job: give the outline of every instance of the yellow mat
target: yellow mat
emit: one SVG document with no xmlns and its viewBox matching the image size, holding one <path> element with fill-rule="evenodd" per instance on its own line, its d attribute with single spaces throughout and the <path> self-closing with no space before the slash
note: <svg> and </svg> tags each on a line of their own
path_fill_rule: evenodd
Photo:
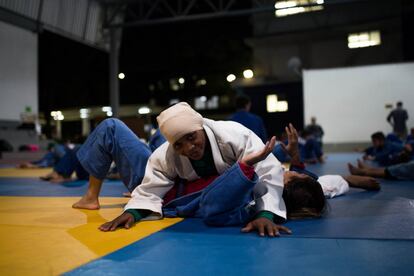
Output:
<svg viewBox="0 0 414 276">
<path fill-rule="evenodd" d="M 51 168 L 43 168 L 29 169 L 9 168 L 0 168 L 0 177 L 13 177 L 32 178 L 36 178 L 42 176 L 44 176 L 52 172 L 54 170 Z"/>
<path fill-rule="evenodd" d="M 122 211 L 123 206 L 127 202 L 128 198 L 101 198 L 101 209 L 97 211 L 92 211 L 72 209 L 71 205 L 79 198 L 69 197 L 0 197 L 0 275 L 56 275 L 66 272 L 79 266 L 123 247 L 182 220 L 183 219 L 165 219 L 157 221 L 141 222 L 131 229 L 119 229 L 114 232 L 102 232 L 97 229 L 101 224 L 118 216 Z"/>
</svg>

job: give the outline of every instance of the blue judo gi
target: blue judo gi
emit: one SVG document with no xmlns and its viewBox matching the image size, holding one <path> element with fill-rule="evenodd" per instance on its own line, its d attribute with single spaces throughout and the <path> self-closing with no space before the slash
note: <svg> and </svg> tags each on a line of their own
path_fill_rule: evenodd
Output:
<svg viewBox="0 0 414 276">
<path fill-rule="evenodd" d="M 300 156 L 301 160 L 305 160 L 304 161 L 316 158 L 320 158 L 323 154 L 320 145 L 315 139 L 311 138 L 308 138 L 305 143 L 300 143 L 298 144 Z M 277 144 L 274 148 L 272 152 L 279 161 L 283 163 L 284 162 L 289 162 L 290 160 L 290 156 L 285 152 L 280 144 Z M 285 141 L 284 144 L 287 145 L 287 141 Z"/>
<path fill-rule="evenodd" d="M 258 177 L 255 173 L 252 181 L 245 176 L 238 163 L 237 163 L 219 176 L 203 190 L 177 198 L 173 200 L 163 207 L 163 213 L 165 217 L 191 217 L 202 218 L 206 224 L 216 226 L 242 225 L 250 221 L 257 213 L 254 209 L 253 199 L 253 189 L 258 181 Z"/>
<path fill-rule="evenodd" d="M 31 162 L 33 164 L 43 168 L 48 167 L 52 167 L 60 161 L 60 159 L 64 157 L 64 156 L 70 149 L 61 144 L 57 144 L 52 147 L 54 148 L 48 151 L 50 152 L 47 153 L 39 160 Z"/>
<path fill-rule="evenodd" d="M 152 151 L 154 151 L 166 141 L 165 137 L 161 134 L 159 127 L 154 134 L 150 137 L 149 142 L 149 146 Z"/>
<path fill-rule="evenodd" d="M 114 160 L 122 180 L 126 187 L 131 192 L 140 184 L 144 176 L 147 161 L 152 152 L 146 144 L 140 141 L 136 135 L 121 121 L 117 119 L 106 119 L 98 125 L 96 129 L 92 132 L 77 153 L 77 158 L 84 169 L 91 175 L 99 179 L 105 179 L 111 164 Z"/>
</svg>

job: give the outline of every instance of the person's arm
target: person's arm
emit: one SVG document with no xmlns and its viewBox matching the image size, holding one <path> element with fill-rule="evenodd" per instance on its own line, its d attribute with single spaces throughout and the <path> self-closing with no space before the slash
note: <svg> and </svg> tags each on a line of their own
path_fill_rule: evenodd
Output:
<svg viewBox="0 0 414 276">
<path fill-rule="evenodd" d="M 292 233 L 289 228 L 279 225 L 275 224 L 276 217 L 278 223 L 284 221 L 284 218 L 279 217 L 272 212 L 263 210 L 258 213 L 254 219 L 250 222 L 243 228 L 242 227 L 242 232 L 250 232 L 256 230 L 260 236 L 265 236 L 266 234 L 272 237 L 280 236 L 280 231 L 290 234 Z M 276 137 L 273 136 L 270 141 L 267 142 L 264 148 L 260 151 L 252 153 L 246 156 L 241 160 L 241 164 L 244 168 L 243 171 L 249 169 L 243 166 L 247 166 L 251 167 L 255 164 L 265 159 L 272 151 L 276 141 Z"/>
<path fill-rule="evenodd" d="M 392 127 L 393 125 L 393 124 L 391 120 L 392 116 L 393 116 L 393 112 L 391 111 L 387 117 L 387 122 L 389 122 Z"/>
<path fill-rule="evenodd" d="M 284 226 L 276 224 L 274 222 L 276 217 L 283 221 L 284 219 L 277 216 L 271 212 L 267 211 L 261 211 L 257 216 L 244 227 L 241 231 L 245 233 L 250 232 L 256 230 L 259 235 L 263 237 L 267 235 L 273 237 L 280 236 L 280 232 L 283 232 L 291 235 L 292 231 L 290 229 Z"/>
<path fill-rule="evenodd" d="M 282 144 L 281 145 L 283 149 L 291 158 L 291 166 L 298 166 L 304 169 L 304 165 L 301 160 L 300 155 L 298 143 L 298 135 L 297 131 L 292 124 L 289 124 L 289 126 L 285 128 L 288 138 L 288 145 Z"/>
<path fill-rule="evenodd" d="M 162 214 L 162 197 L 171 189 L 174 184 L 173 180 L 175 176 L 172 168 L 174 165 L 169 164 L 168 159 L 165 154 L 168 146 L 167 144 L 163 144 L 159 149 L 153 153 L 149 159 L 146 167 L 144 179 L 141 184 L 137 186 L 131 195 L 131 198 L 124 209 L 126 211 L 113 220 L 102 225 L 99 229 L 103 231 L 114 231 L 117 227 L 121 227 L 123 226 L 128 229 L 135 223 L 137 218 L 141 219 L 151 213 L 158 214 L 161 218 Z M 138 210 L 140 217 L 134 215 L 134 211 L 128 211 L 130 210 Z"/>
<path fill-rule="evenodd" d="M 127 229 L 131 228 L 135 223 L 146 217 L 153 212 L 149 210 L 129 209 L 127 209 L 125 212 L 113 220 L 106 223 L 105 223 L 99 227 L 99 231 L 100 230 L 104 232 L 117 230 L 116 229 L 121 226 L 122 226 L 126 228 Z"/>
</svg>

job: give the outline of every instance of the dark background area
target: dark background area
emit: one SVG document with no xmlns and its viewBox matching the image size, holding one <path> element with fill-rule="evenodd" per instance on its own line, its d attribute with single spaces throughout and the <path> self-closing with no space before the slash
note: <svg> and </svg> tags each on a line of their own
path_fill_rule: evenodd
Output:
<svg viewBox="0 0 414 276">
<path fill-rule="evenodd" d="M 229 103 L 216 110 L 200 111 L 203 115 L 222 120 L 232 111 L 231 107 L 236 92 L 247 93 L 253 100 L 253 111 L 264 118 L 269 133 L 279 134 L 287 123 L 292 122 L 299 128 L 303 127 L 303 95 L 301 79 L 288 68 L 287 61 L 294 56 L 299 57 L 305 69 L 351 66 L 410 61 L 414 60 L 414 22 L 413 1 L 408 0 L 392 1 L 379 0 L 375 1 L 358 1 L 341 5 L 326 6 L 324 11 L 277 18 L 272 13 L 191 21 L 176 23 L 124 28 L 120 53 L 120 72 L 125 73 L 126 78 L 120 81 L 120 104 L 125 105 L 150 103 L 166 107 L 172 98 L 191 102 L 196 96 L 227 96 Z M 43 30 L 39 37 L 39 80 L 40 110 L 50 121 L 49 111 L 59 109 L 109 105 L 109 53 Z M 382 44 L 375 47 L 348 50 L 346 43 L 347 33 L 380 29 L 382 36 Z M 267 113 L 265 107 L 267 91 L 279 91 L 289 102 L 289 111 L 285 113 Z M 230 72 L 240 78 L 242 71 L 251 67 L 260 78 L 259 82 L 233 87 L 225 79 Z M 185 84 L 176 92 L 170 88 L 170 79 L 185 78 Z M 195 85 L 201 79 L 208 81 L 204 87 Z"/>
</svg>

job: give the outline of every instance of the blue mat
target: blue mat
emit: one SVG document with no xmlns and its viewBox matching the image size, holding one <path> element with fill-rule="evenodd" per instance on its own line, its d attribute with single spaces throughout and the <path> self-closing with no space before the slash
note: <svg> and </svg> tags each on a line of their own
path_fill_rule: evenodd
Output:
<svg viewBox="0 0 414 276">
<path fill-rule="evenodd" d="M 348 166 L 347 168 L 347 163 L 353 163 L 355 166 L 357 159 L 362 159 L 362 154 L 358 153 L 337 153 L 333 154 L 327 154 L 327 158 L 325 164 L 312 164 L 306 165 L 307 169 L 314 173 L 318 175 L 330 174 L 349 175 Z"/>
<path fill-rule="evenodd" d="M 184 221 L 133 244 L 70 272 L 65 275 L 220 275 L 372 275 L 411 275 L 414 270 L 414 264 L 412 260 L 412 253 L 414 249 L 414 241 L 399 241 L 357 240 L 297 238 L 295 239 L 283 237 L 277 238 L 261 238 L 254 234 L 241 234 L 239 228 L 213 228 L 207 227 L 193 219 Z"/>
<path fill-rule="evenodd" d="M 88 181 L 78 181 L 66 182 L 62 184 L 56 184 L 40 180 L 37 178 L 0 178 L 0 196 L 72 196 L 81 196 L 86 192 L 88 185 Z M 128 191 L 121 181 L 104 181 L 100 196 L 117 197 L 122 197 L 122 193 Z"/>
<path fill-rule="evenodd" d="M 397 198 L 393 200 L 371 200 L 363 199 L 358 201 L 353 199 L 347 200 L 338 200 L 333 203 L 335 199 L 330 201 L 331 209 L 327 215 L 320 219 L 312 219 L 295 221 L 291 221 L 286 224 L 294 233 L 295 237 L 339 238 L 380 239 L 414 240 L 414 233 L 413 229 L 414 223 L 414 200 L 403 198 Z"/>
</svg>

